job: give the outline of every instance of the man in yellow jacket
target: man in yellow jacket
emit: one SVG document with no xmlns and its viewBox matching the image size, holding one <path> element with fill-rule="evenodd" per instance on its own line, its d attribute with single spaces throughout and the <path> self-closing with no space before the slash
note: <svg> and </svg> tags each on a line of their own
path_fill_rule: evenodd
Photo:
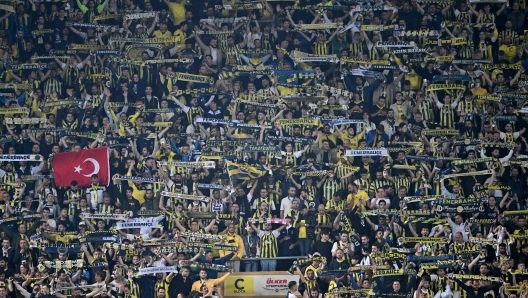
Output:
<svg viewBox="0 0 528 298">
<path fill-rule="evenodd" d="M 232 272 L 229 272 L 217 279 L 208 279 L 207 276 L 207 272 L 205 269 L 201 269 L 199 273 L 200 280 L 194 282 L 192 286 L 191 291 L 200 291 L 202 286 L 206 286 L 209 291 L 213 285 L 214 286 L 223 283 L 227 278 L 230 274 Z"/>
<path fill-rule="evenodd" d="M 227 232 L 223 235 L 227 237 L 223 245 L 236 246 L 237 248 L 234 255 L 228 264 L 228 265 L 233 267 L 234 272 L 239 272 L 240 264 L 240 259 L 244 256 L 245 252 L 245 247 L 242 239 L 236 232 L 236 228 L 234 224 L 230 223 L 227 228 Z M 231 253 L 231 251 L 219 250 L 219 257 L 223 257 Z"/>
</svg>

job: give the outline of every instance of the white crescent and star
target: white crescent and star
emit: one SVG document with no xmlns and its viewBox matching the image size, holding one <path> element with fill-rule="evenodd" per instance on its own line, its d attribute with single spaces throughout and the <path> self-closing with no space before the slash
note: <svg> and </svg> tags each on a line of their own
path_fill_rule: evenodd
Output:
<svg viewBox="0 0 528 298">
<path fill-rule="evenodd" d="M 96 159 L 90 158 L 88 158 L 84 160 L 82 164 L 83 164 L 88 161 L 89 162 L 91 162 L 94 166 L 94 171 L 91 173 L 83 176 L 87 177 L 91 177 L 93 175 L 98 173 L 100 169 L 100 166 Z M 75 172 L 80 174 L 82 169 L 80 164 L 79 166 L 74 167 L 75 169 L 74 173 Z"/>
</svg>

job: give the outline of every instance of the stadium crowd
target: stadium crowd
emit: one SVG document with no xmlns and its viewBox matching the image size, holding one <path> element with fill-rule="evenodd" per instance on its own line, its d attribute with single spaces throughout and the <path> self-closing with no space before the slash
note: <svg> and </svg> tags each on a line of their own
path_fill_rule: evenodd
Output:
<svg viewBox="0 0 528 298">
<path fill-rule="evenodd" d="M 524 67 L 528 57 L 528 9 L 526 0 L 430 0 L 361 2 L 328 0 L 275 1 L 201 0 L 103 0 L 0 1 L 0 111 L 2 134 L 0 138 L 1 233 L 0 297 L 118 297 L 123 298 L 222 297 L 223 282 L 231 272 L 281 271 L 299 275 L 299 282 L 279 294 L 307 297 L 528 298 L 527 163 L 528 80 Z M 58 183 L 58 166 L 65 166 L 60 154 L 102 148 L 109 156 L 108 186 L 96 169 L 87 185 L 75 180 Z"/>
</svg>

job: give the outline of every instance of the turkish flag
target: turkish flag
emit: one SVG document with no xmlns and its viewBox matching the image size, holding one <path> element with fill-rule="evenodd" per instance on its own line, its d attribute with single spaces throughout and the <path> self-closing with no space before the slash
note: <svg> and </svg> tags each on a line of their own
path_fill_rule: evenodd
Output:
<svg viewBox="0 0 528 298">
<path fill-rule="evenodd" d="M 53 160 L 54 178 L 57 186 L 69 186 L 73 180 L 77 181 L 80 187 L 86 187 L 92 185 L 91 176 L 97 173 L 99 184 L 108 186 L 110 179 L 110 172 L 108 151 L 107 147 L 100 147 L 95 149 L 80 150 L 79 152 L 65 152 L 54 155 Z"/>
</svg>

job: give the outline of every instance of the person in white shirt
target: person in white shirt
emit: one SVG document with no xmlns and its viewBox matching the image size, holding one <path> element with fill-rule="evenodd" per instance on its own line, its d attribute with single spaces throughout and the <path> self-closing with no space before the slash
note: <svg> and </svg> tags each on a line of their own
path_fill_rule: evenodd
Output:
<svg viewBox="0 0 528 298">
<path fill-rule="evenodd" d="M 280 213 L 280 218 L 285 218 L 286 215 L 291 211 L 291 207 L 294 199 L 298 199 L 299 201 L 299 198 L 295 197 L 296 192 L 296 188 L 293 186 L 291 186 L 288 191 L 288 196 L 286 197 L 281 200 Z"/>
<path fill-rule="evenodd" d="M 466 226 L 461 215 L 460 214 L 456 214 L 454 218 L 455 220 L 453 221 L 448 213 L 447 219 L 449 224 L 451 228 L 452 233 L 453 241 L 455 240 L 455 236 L 457 233 L 461 233 L 463 237 L 464 242 L 468 242 L 468 236 L 465 228 Z"/>
<path fill-rule="evenodd" d="M 298 291 L 298 285 L 296 281 L 290 281 L 288 284 L 288 295 L 287 293 L 286 298 L 295 298 L 298 297 L 294 294 Z"/>
<path fill-rule="evenodd" d="M 141 234 L 141 229 L 139 228 L 134 228 L 134 234 L 127 234 L 122 231 L 123 230 L 118 230 L 119 233 L 125 238 L 131 241 L 145 241 L 150 239 L 152 235 L 154 235 L 158 230 L 157 228 L 152 231 L 152 232 L 144 234 Z"/>
</svg>

